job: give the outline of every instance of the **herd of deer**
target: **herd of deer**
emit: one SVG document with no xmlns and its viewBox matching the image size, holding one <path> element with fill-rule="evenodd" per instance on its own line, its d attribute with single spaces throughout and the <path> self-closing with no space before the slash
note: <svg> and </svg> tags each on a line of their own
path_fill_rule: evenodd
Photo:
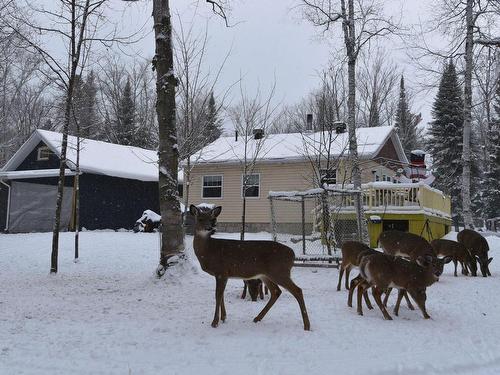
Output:
<svg viewBox="0 0 500 375">
<path fill-rule="evenodd" d="M 367 307 L 372 308 L 367 291 L 371 288 L 373 296 L 385 319 L 392 320 L 386 309 L 388 297 L 393 287 L 399 290 L 394 312 L 397 317 L 401 300 L 405 298 L 409 308 L 414 309 L 408 296 L 412 297 L 426 319 L 430 318 L 425 309 L 426 288 L 436 282 L 442 273 L 445 264 L 453 261 L 455 266 L 455 276 L 457 276 L 457 263 L 461 264 L 462 274 L 476 276 L 478 262 L 483 276 L 491 276 L 488 266 L 492 259 L 488 257 L 488 244 L 484 237 L 472 230 L 464 229 L 457 235 L 458 242 L 442 239 L 429 242 L 418 235 L 396 231 L 384 231 L 379 238 L 379 245 L 384 252 L 377 251 L 360 242 L 354 241 L 345 242 L 342 247 L 342 263 L 340 267 L 337 290 L 341 289 L 342 278 L 345 272 L 345 288 L 349 289 L 348 304 L 352 308 L 352 300 L 354 292 L 357 288 L 357 312 L 362 315 L 362 298 L 364 297 Z M 281 294 L 280 286 L 286 289 L 295 297 L 299 304 L 305 331 L 311 328 L 301 289 L 292 280 L 290 275 L 294 262 L 295 254 L 290 247 L 274 241 L 243 241 L 212 238 L 221 207 L 209 208 L 190 205 L 190 213 L 195 217 L 195 233 L 193 243 L 194 250 L 202 269 L 216 278 L 216 305 L 212 327 L 218 327 L 219 320 L 226 321 L 226 312 L 224 302 L 224 290 L 229 278 L 243 279 L 246 283 L 242 298 L 246 298 L 246 288 L 254 301 L 259 294 L 263 298 L 262 282 L 270 292 L 270 299 L 260 313 L 254 319 L 254 323 L 262 320 Z M 359 275 L 349 282 L 349 274 L 353 267 L 359 267 Z M 385 297 L 383 301 L 381 297 L 385 292 Z"/>
</svg>

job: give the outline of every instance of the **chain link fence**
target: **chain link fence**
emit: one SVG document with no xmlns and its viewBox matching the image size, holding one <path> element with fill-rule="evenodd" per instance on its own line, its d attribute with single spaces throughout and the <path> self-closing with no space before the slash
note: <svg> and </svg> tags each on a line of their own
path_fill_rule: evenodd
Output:
<svg viewBox="0 0 500 375">
<path fill-rule="evenodd" d="M 285 244 L 294 250 L 298 261 L 309 263 L 319 263 L 326 262 L 337 265 L 341 255 L 340 248 L 345 241 L 360 239 L 354 206 L 355 196 L 360 193 L 353 190 L 333 189 L 326 190 L 321 188 L 300 192 L 296 191 L 284 192 L 271 192 L 269 196 L 271 215 L 271 227 L 273 235 L 273 239 Z"/>
</svg>

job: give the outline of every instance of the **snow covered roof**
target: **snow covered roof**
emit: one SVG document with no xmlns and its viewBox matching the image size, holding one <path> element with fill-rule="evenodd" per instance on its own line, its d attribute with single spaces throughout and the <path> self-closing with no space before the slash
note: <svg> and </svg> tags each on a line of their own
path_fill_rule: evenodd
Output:
<svg viewBox="0 0 500 375">
<path fill-rule="evenodd" d="M 158 181 L 158 160 L 157 151 L 153 150 L 148 150 L 131 146 L 127 146 L 81 138 L 80 147 L 80 172 L 106 175 L 116 177 L 145 181 Z M 14 171 L 36 146 L 41 142 L 45 143 L 57 156 L 61 155 L 62 133 L 55 132 L 44 130 L 36 130 L 31 136 L 5 165 L 2 171 Z M 73 170 L 76 168 L 76 152 L 77 138 L 73 136 L 68 136 L 67 163 L 68 167 Z M 179 181 L 182 181 L 182 174 L 179 170 Z"/>
<path fill-rule="evenodd" d="M 251 158 L 257 153 L 257 160 L 273 162 L 303 160 L 320 152 L 324 153 L 325 145 L 330 136 L 328 132 L 271 134 L 260 140 L 254 140 L 252 136 L 247 143 L 247 157 Z M 190 159 L 195 163 L 236 163 L 243 160 L 245 153 L 245 142 L 244 137 L 240 136 L 237 141 L 232 137 L 221 137 L 198 152 Z M 362 128 L 357 129 L 358 154 L 361 158 L 370 159 L 376 156 L 390 137 L 402 162 L 407 162 L 399 139 L 392 126 L 381 126 L 383 127 Z M 330 154 L 335 157 L 348 156 L 348 132 L 340 134 L 331 133 L 331 147 Z"/>
</svg>

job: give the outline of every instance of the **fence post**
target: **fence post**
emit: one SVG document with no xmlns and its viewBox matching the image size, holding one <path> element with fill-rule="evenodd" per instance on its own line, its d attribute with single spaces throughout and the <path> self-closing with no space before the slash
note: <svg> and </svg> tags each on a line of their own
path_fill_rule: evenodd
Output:
<svg viewBox="0 0 500 375">
<path fill-rule="evenodd" d="M 303 255 L 307 254 L 306 253 L 306 242 L 305 223 L 305 200 L 304 196 L 302 196 L 301 201 L 302 227 L 302 239 Z"/>
<path fill-rule="evenodd" d="M 275 214 L 273 197 L 271 195 L 269 198 L 270 203 L 271 223 L 271 227 L 272 237 L 273 241 L 277 241 L 277 236 L 276 223 Z"/>
</svg>

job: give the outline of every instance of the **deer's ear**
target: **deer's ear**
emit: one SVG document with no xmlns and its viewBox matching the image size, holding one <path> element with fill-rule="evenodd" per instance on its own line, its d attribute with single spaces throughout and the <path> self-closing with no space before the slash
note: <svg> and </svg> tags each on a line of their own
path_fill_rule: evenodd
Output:
<svg viewBox="0 0 500 375">
<path fill-rule="evenodd" d="M 425 267 L 427 264 L 425 258 L 423 256 L 419 256 L 418 258 L 417 256 L 416 263 L 422 267 Z"/>
<path fill-rule="evenodd" d="M 215 218 L 219 216 L 222 210 L 222 207 L 220 206 L 218 206 L 213 209 L 212 210 L 212 217 L 214 217 Z"/>
<path fill-rule="evenodd" d="M 199 212 L 197 207 L 195 205 L 191 204 L 189 208 L 189 211 L 191 215 L 196 216 L 198 213 Z"/>
</svg>

